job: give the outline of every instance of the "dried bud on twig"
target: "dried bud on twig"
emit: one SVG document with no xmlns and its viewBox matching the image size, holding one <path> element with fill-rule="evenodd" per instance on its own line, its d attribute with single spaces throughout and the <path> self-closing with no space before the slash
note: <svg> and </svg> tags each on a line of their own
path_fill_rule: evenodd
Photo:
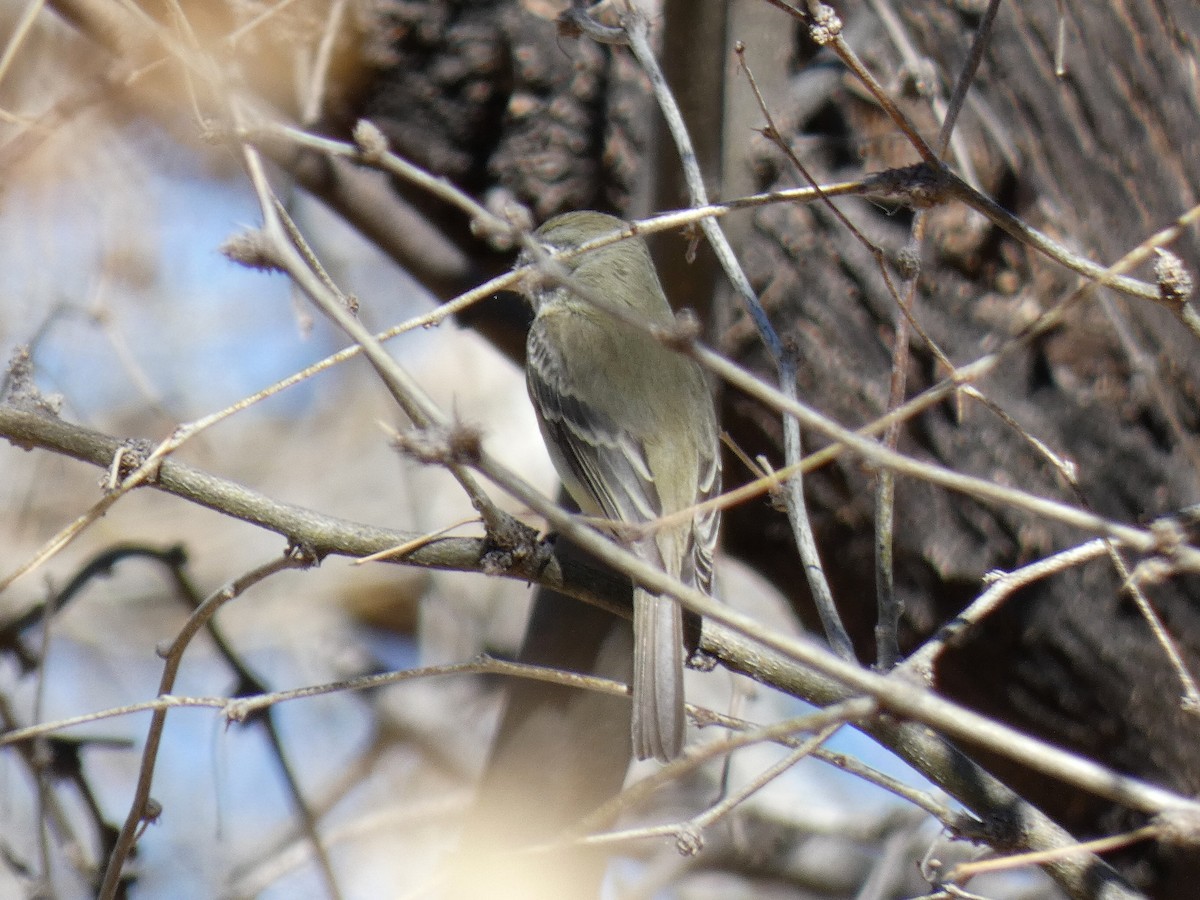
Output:
<svg viewBox="0 0 1200 900">
<path fill-rule="evenodd" d="M 1162 248 L 1156 248 L 1158 259 L 1155 266 L 1155 275 L 1161 299 L 1166 303 L 1174 307 L 1180 307 L 1187 303 L 1193 292 L 1194 286 L 1192 277 L 1178 256 Z"/>
</svg>

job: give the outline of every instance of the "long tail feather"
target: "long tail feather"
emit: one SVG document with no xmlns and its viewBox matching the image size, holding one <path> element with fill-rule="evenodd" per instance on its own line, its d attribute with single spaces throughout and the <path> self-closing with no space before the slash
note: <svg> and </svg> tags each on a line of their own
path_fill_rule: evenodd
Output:
<svg viewBox="0 0 1200 900">
<path fill-rule="evenodd" d="M 679 755 L 683 745 L 684 729 L 683 657 L 682 644 L 682 615 L 678 604 L 672 599 L 653 595 L 636 588 L 634 598 L 634 632 L 636 641 L 632 690 L 633 694 L 632 731 L 634 750 L 639 759 L 655 758 L 667 762 Z"/>
</svg>

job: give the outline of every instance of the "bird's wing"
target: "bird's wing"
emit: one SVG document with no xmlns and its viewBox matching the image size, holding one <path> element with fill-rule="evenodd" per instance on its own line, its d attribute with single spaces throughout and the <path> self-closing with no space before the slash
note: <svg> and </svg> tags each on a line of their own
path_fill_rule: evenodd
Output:
<svg viewBox="0 0 1200 900">
<path fill-rule="evenodd" d="M 624 522 L 634 523 L 652 520 L 662 514 L 662 503 L 649 468 L 645 446 L 640 438 L 618 424 L 601 409 L 581 398 L 575 379 L 568 377 L 569 361 L 563 359 L 555 343 L 548 339 L 536 322 L 527 345 L 530 361 L 526 368 L 528 389 L 549 447 L 569 492 L 585 512 Z"/>
</svg>

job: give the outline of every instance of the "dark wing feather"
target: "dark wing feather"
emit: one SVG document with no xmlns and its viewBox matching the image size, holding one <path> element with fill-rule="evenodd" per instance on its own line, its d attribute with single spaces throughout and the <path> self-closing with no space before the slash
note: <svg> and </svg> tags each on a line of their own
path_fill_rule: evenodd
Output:
<svg viewBox="0 0 1200 900">
<path fill-rule="evenodd" d="M 694 568 L 694 584 L 707 594 L 712 595 L 713 558 L 717 541 L 720 518 L 720 510 L 713 508 L 700 513 L 693 522 L 691 554 L 685 554 L 685 568 L 684 579 L 687 583 L 687 561 L 690 557 Z M 722 486 L 719 458 L 714 445 L 708 454 L 701 456 L 697 503 L 709 500 L 721 494 Z"/>
</svg>

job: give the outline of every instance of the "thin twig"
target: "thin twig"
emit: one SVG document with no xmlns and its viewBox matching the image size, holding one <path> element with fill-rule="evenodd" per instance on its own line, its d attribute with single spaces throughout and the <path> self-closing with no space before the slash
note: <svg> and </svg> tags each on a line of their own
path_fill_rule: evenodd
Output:
<svg viewBox="0 0 1200 900">
<path fill-rule="evenodd" d="M 1181 651 L 1162 619 L 1132 573 L 1119 551 L 1111 541 L 1105 541 L 1106 550 L 1121 580 L 1121 588 L 1127 592 L 1150 630 L 1152 636 L 1161 649 L 1168 663 L 1175 673 L 1183 693 L 1182 704 L 1184 709 L 1194 714 L 1200 713 L 1200 690 L 1193 675 L 1190 671 Z"/>
<path fill-rule="evenodd" d="M 834 722 L 828 725 L 802 742 L 784 757 L 758 774 L 746 784 L 689 821 L 685 827 L 698 833 L 715 824 L 776 778 L 785 773 L 802 760 L 812 755 L 842 727 L 843 723 Z"/>
<path fill-rule="evenodd" d="M 464 674 L 502 675 L 508 677 L 516 677 L 618 696 L 628 696 L 629 686 L 608 679 L 534 665 L 496 659 L 486 654 L 482 654 L 472 662 L 421 667 L 359 677 L 335 682 L 264 694 L 229 701 L 224 707 L 224 715 L 231 721 L 243 721 L 261 710 L 286 702 L 329 694 L 371 689 L 410 681 Z"/>
<path fill-rule="evenodd" d="M 905 660 L 900 668 L 917 673 L 926 684 L 931 681 L 934 661 L 943 650 L 993 611 L 1013 593 L 1034 582 L 1103 556 L 1106 551 L 1107 541 L 1097 538 L 1047 557 L 1007 573 L 991 573 L 986 579 L 992 585 Z"/>
<path fill-rule="evenodd" d="M 794 474 L 782 484 L 788 518 L 808 584 L 826 637 L 835 653 L 843 659 L 853 662 L 857 659 L 852 641 L 842 622 L 822 566 L 803 492 L 803 469 L 797 466 Z M 784 459 L 791 463 L 799 462 L 803 457 L 799 420 L 791 416 L 783 416 Z M 784 396 L 797 401 L 797 375 L 794 354 L 789 354 L 781 363 L 781 384 Z"/>
<path fill-rule="evenodd" d="M 943 800 L 936 799 L 931 792 L 917 788 L 867 765 L 855 757 L 823 748 L 813 750 L 812 755 L 914 805 L 935 818 L 946 827 L 958 831 L 964 830 L 964 817 L 971 818 L 968 814 L 953 809 Z M 739 732 L 755 729 L 761 734 L 761 727 L 727 714 L 705 710 L 702 715 L 693 711 L 693 717 L 700 728 L 715 726 Z M 786 734 L 771 738 L 779 745 L 793 749 L 799 747 L 802 739 Z M 866 706 L 855 713 L 855 717 L 860 719 L 870 711 Z M 810 722 L 809 731 L 814 727 Z"/>
<path fill-rule="evenodd" d="M 944 157 L 953 134 L 955 125 L 968 91 L 973 82 L 985 50 L 989 42 L 996 15 L 1000 4 L 1000 0 L 989 0 L 988 6 L 982 17 L 972 41 L 971 47 L 956 80 L 953 91 L 949 100 L 938 138 L 937 149 L 939 157 Z"/>
<path fill-rule="evenodd" d="M 895 476 L 889 469 L 881 472 L 877 484 L 875 508 L 876 538 L 876 577 L 878 616 L 876 627 L 877 665 L 883 672 L 893 668 L 899 657 L 898 633 L 903 607 L 894 586 L 894 526 Z M 937 146 L 938 157 L 944 157 L 951 142 L 955 142 L 955 154 L 967 183 L 978 189 L 979 183 L 970 157 L 962 145 L 954 126 L 987 44 L 999 0 L 991 0 L 988 11 L 975 35 L 970 52 L 960 72 L 948 103 L 943 104 L 936 92 L 930 100 L 941 125 Z M 903 402 L 909 361 L 908 328 L 913 319 L 921 248 L 927 220 L 925 210 L 916 210 L 907 251 L 911 272 L 906 274 L 900 313 L 896 318 L 888 408 L 895 409 Z M 916 56 L 891 6 L 881 0 L 872 0 L 872 5 L 891 31 L 902 51 Z M 899 427 L 899 423 L 889 427 L 883 438 L 884 445 L 893 451 L 898 447 Z M 910 57 L 909 66 L 919 65 L 919 60 Z"/>
<path fill-rule="evenodd" d="M 1141 841 L 1154 839 L 1162 835 L 1159 826 L 1151 824 L 1122 834 L 1081 842 L 1077 846 L 1037 852 L 1016 854 L 985 860 L 963 863 L 954 866 L 941 877 L 944 882 L 958 883 L 983 874 L 1010 870 L 1021 867 L 1038 865 L 1073 854 L 1101 853 L 1119 849 Z"/>
<path fill-rule="evenodd" d="M 709 205 L 707 194 L 688 132 L 677 104 L 658 63 L 648 37 L 648 23 L 644 15 L 637 11 L 630 11 L 622 19 L 622 25 L 628 37 L 630 48 L 649 80 L 654 94 L 680 156 L 681 166 L 692 207 L 704 207 Z M 729 242 L 713 218 L 703 218 L 699 224 L 744 307 L 753 320 L 768 351 L 777 363 L 783 358 L 784 349 L 781 340 L 762 307 Z"/>
<path fill-rule="evenodd" d="M 322 114 L 330 67 L 332 63 L 334 46 L 340 30 L 348 0 L 334 0 L 329 9 L 304 100 L 301 120 L 306 126 L 314 124 Z"/>
<path fill-rule="evenodd" d="M 310 847 L 331 899 L 340 900 L 343 896 L 326 843 L 319 831 L 317 817 L 306 798 L 280 729 L 277 717 L 269 713 L 255 720 L 264 733 L 283 777 L 288 795 L 300 820 L 302 833 Z M 266 690 L 266 685 L 249 667 L 235 650 L 214 617 L 210 617 L 204 626 L 217 651 L 237 678 L 238 693 L 259 693 Z M 204 598 L 188 575 L 181 550 L 173 554 L 164 554 L 163 559 L 178 591 L 193 612 L 203 606 Z"/>
<path fill-rule="evenodd" d="M 13 62 L 20 48 L 30 33 L 33 23 L 45 4 L 45 0 L 29 0 L 19 19 L 14 26 L 11 34 L 0 57 L 0 84 L 4 81 Z"/>
<path fill-rule="evenodd" d="M 938 157 L 892 99 L 888 93 L 842 37 L 842 23 L 833 8 L 823 3 L 807 0 L 808 10 L 799 10 L 783 0 L 765 0 L 770 4 L 790 14 L 808 26 L 810 36 L 819 46 L 830 46 L 843 63 L 867 89 L 875 100 L 884 110 L 926 163 L 935 165 Z"/>
<path fill-rule="evenodd" d="M 921 82 L 925 81 L 924 73 L 929 72 L 936 74 L 931 60 L 919 54 L 903 24 L 889 0 L 870 0 L 870 4 L 899 52 L 904 64 L 917 84 L 917 92 L 926 97 L 937 121 L 944 131 L 949 115 L 949 106 L 944 98 L 940 79 L 931 79 L 934 83 L 925 85 L 923 91 Z M 964 178 L 969 184 L 978 187 L 980 183 L 969 152 L 958 130 L 950 130 L 950 145 L 953 150 L 953 158 Z M 945 145 L 939 147 L 939 156 L 946 157 Z"/>
<path fill-rule="evenodd" d="M 282 703 L 337 693 L 370 689 L 418 680 L 466 674 L 500 675 L 534 680 L 618 696 L 629 695 L 628 686 L 611 680 L 543 667 L 495 659 L 485 654 L 470 662 L 422 667 L 365 676 L 335 682 L 257 694 L 249 697 L 201 697 L 161 694 L 154 699 L 6 731 L 0 735 L 0 747 L 19 745 L 43 736 L 59 733 L 79 726 L 148 711 L 162 713 L 179 708 L 211 708 L 220 711 L 227 721 L 240 723 Z"/>
<path fill-rule="evenodd" d="M 800 733 L 819 732 L 831 725 L 840 726 L 849 721 L 858 721 L 872 716 L 879 708 L 873 701 L 862 697 L 842 702 L 783 721 L 749 728 L 719 740 L 687 747 L 683 755 L 644 778 L 633 783 L 577 823 L 572 830 L 575 834 L 586 834 L 611 825 L 623 813 L 640 805 L 652 794 L 712 761 L 726 757 L 735 750 L 763 742 L 787 741 Z M 603 842 L 610 838 L 590 838 Z"/>
<path fill-rule="evenodd" d="M 155 710 L 148 731 L 134 796 L 127 816 L 110 855 L 98 895 L 103 900 L 112 900 L 116 895 L 124 867 L 149 810 L 151 786 L 167 712 L 166 707 Z M 164 667 L 159 686 L 159 695 L 170 693 L 187 647 L 195 636 L 220 607 L 267 578 L 287 569 L 305 567 L 312 564 L 311 559 L 290 552 L 249 572 L 209 597 L 193 614 L 164 654 Z"/>
<path fill-rule="evenodd" d="M 885 672 L 894 667 L 899 658 L 899 627 L 903 612 L 903 601 L 896 595 L 894 566 L 895 474 L 886 468 L 879 473 L 876 485 L 874 509 L 875 539 L 875 573 L 877 612 L 875 631 L 877 669 Z M 914 258 L 913 272 L 908 274 L 901 288 L 900 308 L 894 318 L 891 373 L 889 381 L 888 411 L 894 411 L 901 407 L 906 393 L 908 368 L 910 360 L 909 329 L 913 317 L 918 269 Z M 902 420 L 896 419 L 883 431 L 882 444 L 893 452 L 898 449 Z M 919 212 L 914 218 L 910 247 L 915 259 L 926 219 L 924 212 Z"/>
</svg>

